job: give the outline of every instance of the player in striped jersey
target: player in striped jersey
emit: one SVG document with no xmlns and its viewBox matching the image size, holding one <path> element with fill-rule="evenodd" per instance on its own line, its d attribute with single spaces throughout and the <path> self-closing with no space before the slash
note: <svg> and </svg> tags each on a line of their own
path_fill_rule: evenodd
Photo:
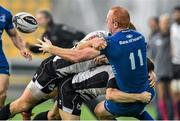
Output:
<svg viewBox="0 0 180 121">
<path fill-rule="evenodd" d="M 51 56 L 43 61 L 39 68 L 37 70 L 33 77 L 33 78 L 30 82 L 27 87 L 24 91 L 20 98 L 5 106 L 0 112 L 0 119 L 4 119 L 3 120 L 7 119 L 13 115 L 25 111 L 29 109 L 35 105 L 42 99 L 46 98 L 47 94 L 50 94 L 54 89 L 57 85 L 59 81 L 60 80 L 69 75 L 70 74 L 75 74 L 81 72 L 79 71 L 84 71 L 96 66 L 96 63 L 92 60 L 79 63 L 75 63 L 64 60 L 57 56 Z M 74 49 L 80 49 L 86 47 L 84 46 L 89 46 L 90 43 L 86 42 L 84 45 L 84 41 L 95 37 L 108 36 L 101 32 L 96 32 L 92 35 L 90 34 L 86 36 L 86 38 L 82 40 L 82 42 Z M 83 43 L 82 45 L 81 47 L 81 43 Z"/>
</svg>

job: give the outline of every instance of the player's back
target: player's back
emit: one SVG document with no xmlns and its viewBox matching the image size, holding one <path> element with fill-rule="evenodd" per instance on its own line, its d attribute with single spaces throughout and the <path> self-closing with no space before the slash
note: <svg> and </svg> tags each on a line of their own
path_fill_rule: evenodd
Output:
<svg viewBox="0 0 180 121">
<path fill-rule="evenodd" d="M 133 30 L 123 30 L 125 31 L 118 32 L 111 36 L 106 38 L 108 45 L 106 49 L 105 48 L 105 53 L 109 61 L 112 66 L 116 79 L 117 84 L 119 89 L 126 92 L 141 92 L 147 90 L 149 86 L 148 79 L 147 69 L 146 58 L 146 44 L 143 36 L 139 33 Z"/>
</svg>

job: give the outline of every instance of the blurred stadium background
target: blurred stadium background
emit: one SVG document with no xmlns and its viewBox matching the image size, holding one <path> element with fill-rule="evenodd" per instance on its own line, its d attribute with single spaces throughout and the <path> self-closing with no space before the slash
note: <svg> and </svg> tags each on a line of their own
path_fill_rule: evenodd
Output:
<svg viewBox="0 0 180 121">
<path fill-rule="evenodd" d="M 28 12 L 32 14 L 35 14 L 37 10 L 42 9 L 46 9 L 51 11 L 56 22 L 66 24 L 76 28 L 85 32 L 86 33 L 96 30 L 106 30 L 105 20 L 107 12 L 110 7 L 119 5 L 127 8 L 130 12 L 131 17 L 133 22 L 139 31 L 141 31 L 148 38 L 149 31 L 147 23 L 149 18 L 153 16 L 158 16 L 164 13 L 171 14 L 173 7 L 179 4 L 180 6 L 180 0 L 0 0 L 0 5 L 5 7 L 9 9 L 13 14 L 20 12 Z M 4 33 L 3 38 L 4 50 L 11 66 L 11 70 L 12 74 L 10 78 L 10 86 L 8 92 L 8 101 L 10 101 L 17 98 L 22 92 L 27 83 L 29 82 L 33 73 L 42 60 L 49 55 L 33 55 L 33 62 L 26 62 L 20 55 L 17 50 L 13 45 L 10 39 Z M 31 34 L 24 34 L 20 33 L 23 39 L 28 42 L 33 43 L 37 43 L 36 39 L 41 37 L 44 30 L 42 28 L 38 28 L 38 30 Z M 51 107 L 51 103 L 49 101 L 39 108 L 35 108 L 35 112 L 41 110 L 45 110 L 44 107 L 47 108 Z M 91 115 L 88 112 L 86 108 L 82 108 L 84 109 L 82 119 L 91 119 Z M 157 115 L 152 104 L 148 109 L 154 117 Z M 19 116 L 13 119 L 20 119 Z"/>
</svg>

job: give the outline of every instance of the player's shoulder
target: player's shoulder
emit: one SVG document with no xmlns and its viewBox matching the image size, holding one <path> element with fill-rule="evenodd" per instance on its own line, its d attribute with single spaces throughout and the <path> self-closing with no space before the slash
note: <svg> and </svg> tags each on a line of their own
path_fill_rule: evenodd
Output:
<svg viewBox="0 0 180 121">
<path fill-rule="evenodd" d="M 10 11 L 7 9 L 1 6 L 0 7 L 0 8 L 3 14 L 10 15 L 12 15 Z"/>
<path fill-rule="evenodd" d="M 139 38 L 140 40 L 140 38 L 145 40 L 145 38 L 143 34 L 141 32 L 134 30 L 131 29 L 130 32 L 126 35 L 126 39 L 127 38 L 131 36 L 133 37 L 131 38 Z"/>
<path fill-rule="evenodd" d="M 134 35 L 141 36 L 142 36 L 144 35 L 140 32 L 139 31 L 130 29 L 129 32 L 130 33 Z"/>
</svg>

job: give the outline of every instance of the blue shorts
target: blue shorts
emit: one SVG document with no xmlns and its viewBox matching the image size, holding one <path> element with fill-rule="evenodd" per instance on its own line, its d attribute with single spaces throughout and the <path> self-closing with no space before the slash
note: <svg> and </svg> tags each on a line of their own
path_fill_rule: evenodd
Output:
<svg viewBox="0 0 180 121">
<path fill-rule="evenodd" d="M 0 57 L 0 74 L 5 74 L 9 75 L 10 74 L 9 69 L 9 65 L 5 56 L 3 55 L 5 54 L 1 54 Z"/>
<path fill-rule="evenodd" d="M 135 117 L 136 116 L 143 112 L 145 107 L 146 107 L 147 104 L 139 102 L 133 103 L 117 103 L 109 100 L 105 100 L 104 106 L 108 112 L 109 112 L 113 115 L 118 117 L 121 116 Z M 148 92 L 150 92 L 152 94 L 152 98 L 154 97 L 155 93 L 154 89 L 152 88 L 150 88 Z"/>
</svg>

